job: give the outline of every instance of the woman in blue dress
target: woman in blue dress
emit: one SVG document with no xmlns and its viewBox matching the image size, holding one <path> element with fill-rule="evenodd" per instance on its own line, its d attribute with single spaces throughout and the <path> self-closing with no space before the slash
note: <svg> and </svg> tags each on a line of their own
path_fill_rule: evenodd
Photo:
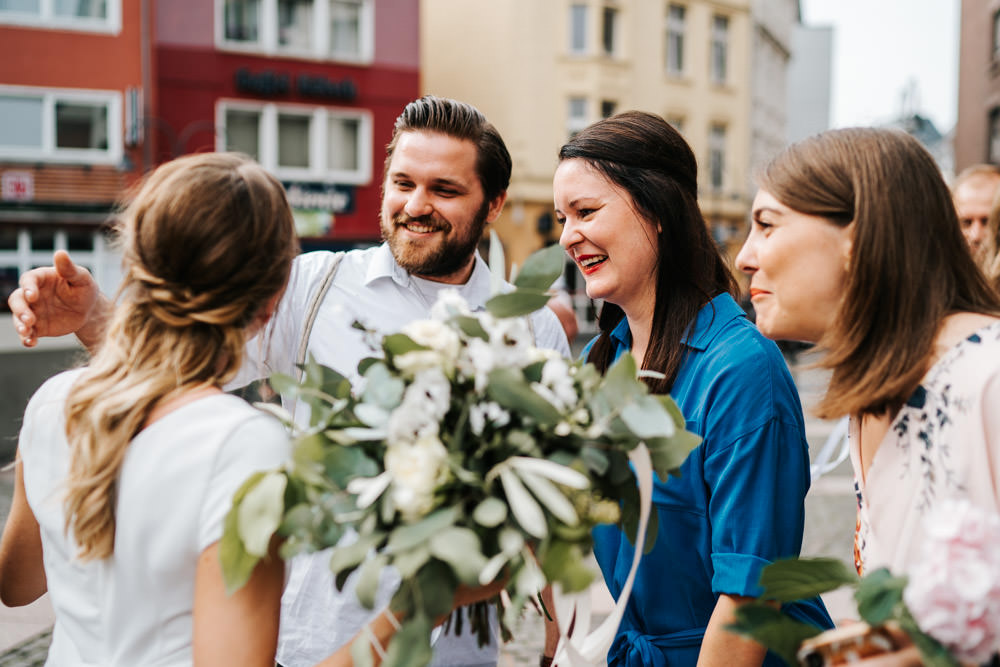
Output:
<svg viewBox="0 0 1000 667">
<path fill-rule="evenodd" d="M 643 557 L 623 621 L 608 656 L 609 665 L 778 665 L 782 662 L 758 645 L 725 630 L 739 604 L 760 594 L 760 569 L 774 560 L 799 554 L 810 473 L 803 418 L 797 391 L 778 348 L 759 333 L 733 298 L 739 289 L 697 206 L 697 161 L 681 135 L 662 119 L 649 113 L 628 112 L 597 122 L 579 133 L 561 148 L 554 183 L 555 212 L 563 227 L 560 242 L 583 273 L 588 297 L 605 301 L 599 319 L 600 335 L 586 347 L 586 358 L 604 372 L 624 351 L 630 351 L 641 367 L 663 375 L 647 381 L 654 393 L 670 392 L 685 416 L 688 428 L 704 439 L 683 464 L 681 477 L 656 482 L 653 499 L 658 511 L 659 531 L 653 551 Z M 606 526 L 595 530 L 595 552 L 611 593 L 618 598 L 632 561 L 634 548 L 618 527 Z M 821 602 L 814 600 L 793 604 L 792 614 L 821 627 L 833 627 Z"/>
</svg>

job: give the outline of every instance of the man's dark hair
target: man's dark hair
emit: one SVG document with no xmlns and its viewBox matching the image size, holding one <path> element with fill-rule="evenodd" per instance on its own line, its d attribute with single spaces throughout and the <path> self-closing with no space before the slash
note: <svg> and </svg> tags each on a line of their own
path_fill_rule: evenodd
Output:
<svg viewBox="0 0 1000 667">
<path fill-rule="evenodd" d="M 391 140 L 386 148 L 386 157 L 384 169 L 386 174 L 399 137 L 402 133 L 419 131 L 438 132 L 454 138 L 472 141 L 477 147 L 476 170 L 487 202 L 491 201 L 506 191 L 509 184 L 512 165 L 511 157 L 499 133 L 480 111 L 471 105 L 456 100 L 431 96 L 425 96 L 409 103 L 396 120 Z"/>
</svg>

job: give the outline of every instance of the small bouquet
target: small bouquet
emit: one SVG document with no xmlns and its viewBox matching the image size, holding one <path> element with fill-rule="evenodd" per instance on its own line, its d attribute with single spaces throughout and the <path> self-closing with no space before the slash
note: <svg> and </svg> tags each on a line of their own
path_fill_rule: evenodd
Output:
<svg viewBox="0 0 1000 667">
<path fill-rule="evenodd" d="M 384 657 L 387 664 L 426 664 L 431 659 L 430 634 L 434 621 L 449 613 L 458 584 L 481 586 L 506 577 L 510 600 L 506 623 L 549 582 L 568 592 L 585 590 L 594 577 L 583 561 L 592 548 L 591 530 L 596 524 L 619 522 L 634 541 L 638 529 L 639 493 L 629 462 L 630 451 L 644 444 L 660 478 L 675 473 L 700 438 L 685 431 L 682 416 L 670 397 L 650 395 L 627 354 L 603 376 L 593 367 L 535 347 L 526 315 L 546 304 L 548 287 L 561 271 L 562 251 L 557 247 L 531 256 L 516 278 L 514 291 L 492 297 L 485 312 L 474 313 L 455 291 L 444 292 L 427 320 L 416 321 L 377 342 L 380 354 L 359 363 L 363 386 L 356 394 L 344 376 L 309 360 L 302 383 L 277 375 L 270 380 L 279 393 L 296 396 L 311 407 L 310 427 L 299 430 L 292 460 L 279 470 L 253 475 L 236 494 L 219 549 L 228 586 L 233 589 L 245 582 L 275 533 L 284 538 L 281 557 L 333 547 L 330 563 L 338 588 L 356 570 L 359 600 L 371 609 L 382 568 L 393 567 L 403 579 L 389 606 L 404 618 Z M 485 607 L 477 609 L 469 621 L 484 642 L 489 636 Z M 339 541 L 349 527 L 356 531 L 358 540 L 346 545 Z M 362 637 L 356 655 L 366 654 L 369 646 Z M 504 264 L 491 256 L 493 267 Z"/>
<path fill-rule="evenodd" d="M 828 592 L 845 585 L 854 586 L 859 616 L 884 641 L 884 650 L 892 650 L 891 633 L 881 630 L 886 626 L 902 629 L 920 652 L 925 666 L 940 667 L 988 663 L 1000 648 L 1000 518 L 964 501 L 946 500 L 928 518 L 922 557 L 907 576 L 893 576 L 885 567 L 860 578 L 839 561 L 831 559 L 794 559 L 777 562 L 763 569 L 761 583 L 765 590 L 761 599 L 788 602 Z M 764 602 L 755 602 L 737 610 L 737 622 L 729 628 L 753 638 L 782 657 L 789 664 L 823 665 L 821 655 L 810 660 L 799 648 L 803 641 L 820 635 L 820 629 L 795 621 Z"/>
</svg>

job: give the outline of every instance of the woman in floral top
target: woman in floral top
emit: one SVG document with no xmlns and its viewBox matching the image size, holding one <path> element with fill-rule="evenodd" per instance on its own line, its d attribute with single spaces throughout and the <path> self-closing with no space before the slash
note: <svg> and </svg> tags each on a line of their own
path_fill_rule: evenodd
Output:
<svg viewBox="0 0 1000 667">
<path fill-rule="evenodd" d="M 857 553 L 859 569 L 870 570 L 884 566 L 903 574 L 917 561 L 925 538 L 923 517 L 946 498 L 966 499 L 995 513 L 1000 511 L 1000 298 L 977 268 L 963 240 L 948 190 L 931 156 L 909 134 L 885 129 L 847 129 L 823 133 L 787 148 L 760 172 L 760 190 L 753 204 L 751 233 L 737 259 L 738 267 L 751 276 L 750 292 L 761 331 L 770 338 L 814 342 L 827 352 L 821 364 L 832 371 L 831 385 L 815 411 L 822 419 L 851 415 L 850 441 L 858 501 Z"/>
</svg>

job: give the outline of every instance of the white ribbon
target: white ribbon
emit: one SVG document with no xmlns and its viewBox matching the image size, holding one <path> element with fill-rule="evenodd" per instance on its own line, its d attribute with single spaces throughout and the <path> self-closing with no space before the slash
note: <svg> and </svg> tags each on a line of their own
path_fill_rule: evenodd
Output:
<svg viewBox="0 0 1000 667">
<path fill-rule="evenodd" d="M 653 483 L 653 471 L 649 452 L 645 445 L 641 443 L 628 455 L 639 483 L 640 513 L 633 559 L 629 574 L 611 614 L 591 633 L 590 591 L 563 595 L 558 584 L 553 585 L 553 597 L 560 638 L 552 663 L 561 667 L 595 667 L 606 665 L 607 654 L 614 640 L 632 589 L 639 563 L 643 553 L 647 526 L 651 510 Z M 573 626 L 571 635 L 563 624 L 569 625 L 571 621 Z"/>
</svg>

